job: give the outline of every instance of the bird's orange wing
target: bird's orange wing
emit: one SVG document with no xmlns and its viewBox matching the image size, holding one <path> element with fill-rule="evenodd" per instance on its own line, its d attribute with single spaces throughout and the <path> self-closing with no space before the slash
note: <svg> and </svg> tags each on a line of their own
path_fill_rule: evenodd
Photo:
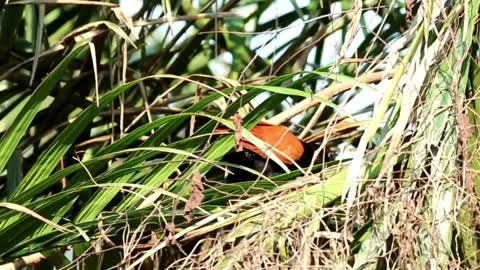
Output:
<svg viewBox="0 0 480 270">
<path fill-rule="evenodd" d="M 290 131 L 286 127 L 282 126 L 271 125 L 266 123 L 261 122 L 249 131 L 258 138 L 275 148 L 274 153 L 284 164 L 289 165 L 293 164 L 293 161 L 298 161 L 302 156 L 305 150 L 301 141 Z M 266 153 L 244 138 L 241 141 L 242 146 L 265 159 L 269 158 Z M 218 128 L 215 132 L 225 132 L 229 130 L 226 128 Z"/>
</svg>

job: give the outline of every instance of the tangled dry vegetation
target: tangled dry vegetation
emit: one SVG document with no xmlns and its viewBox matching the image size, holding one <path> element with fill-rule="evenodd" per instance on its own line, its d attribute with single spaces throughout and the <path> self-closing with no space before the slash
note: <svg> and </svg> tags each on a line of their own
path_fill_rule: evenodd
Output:
<svg viewBox="0 0 480 270">
<path fill-rule="evenodd" d="M 140 11 L 130 19 L 115 3 L 92 1 L 0 1 L 0 172 L 0 269 L 17 269 L 35 264 L 35 269 L 476 269 L 480 265 L 478 233 L 479 178 L 477 93 L 480 89 L 479 1 L 291 1 L 145 1 Z M 314 144 L 316 158 L 305 168 L 289 168 L 249 131 L 260 122 L 288 126 L 301 140 Z M 285 170 L 270 176 L 223 159 L 244 137 L 266 152 L 270 162 Z M 247 171 L 254 177 L 226 184 L 225 172 L 233 168 Z M 218 125 L 233 131 L 221 137 L 216 132 Z"/>
</svg>

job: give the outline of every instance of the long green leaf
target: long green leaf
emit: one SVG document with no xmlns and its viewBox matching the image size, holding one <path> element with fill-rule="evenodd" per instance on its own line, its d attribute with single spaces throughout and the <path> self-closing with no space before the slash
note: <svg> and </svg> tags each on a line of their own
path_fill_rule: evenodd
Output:
<svg viewBox="0 0 480 270">
<path fill-rule="evenodd" d="M 113 99 L 137 84 L 141 80 L 137 80 L 117 87 L 100 98 L 99 105 L 93 104 L 91 105 L 85 110 L 65 129 L 62 132 L 41 155 L 22 181 L 16 192 L 12 198 L 14 198 L 20 194 L 46 178 L 54 169 L 60 160 L 76 139 L 105 106 L 109 105 Z"/>
<path fill-rule="evenodd" d="M 83 50 L 84 46 L 79 46 L 67 55 L 54 69 L 40 84 L 29 98 L 26 104 L 23 108 L 15 122 L 13 124 L 0 140 L 0 171 L 3 171 L 14 150 L 26 132 L 31 123 L 38 112 L 42 103 L 62 77 L 71 61 Z"/>
</svg>

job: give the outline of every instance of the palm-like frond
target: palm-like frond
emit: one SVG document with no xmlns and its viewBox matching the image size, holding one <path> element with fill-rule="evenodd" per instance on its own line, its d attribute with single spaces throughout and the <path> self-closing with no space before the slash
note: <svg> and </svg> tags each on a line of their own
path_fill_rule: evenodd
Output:
<svg viewBox="0 0 480 270">
<path fill-rule="evenodd" d="M 478 14 L 480 1 L 413 2 L 369 1 L 229 1 L 146 1 L 135 17 L 129 19 L 116 4 L 97 1 L 0 1 L 0 172 L 0 195 L 0 260 L 4 263 L 23 257 L 23 264 L 39 258 L 41 267 L 74 268 L 145 267 L 240 268 L 302 267 L 351 268 L 478 268 L 477 210 L 477 133 L 478 47 Z M 237 112 L 243 116 L 242 134 L 265 151 L 270 148 L 248 131 L 261 121 L 286 125 L 306 141 L 315 143 L 319 153 L 333 154 L 337 160 L 328 162 L 323 155 L 306 167 L 271 177 L 221 159 L 235 146 L 233 117 Z M 259 176 L 234 184 L 223 183 L 224 172 L 233 166 Z M 231 135 L 217 137 L 212 136 L 218 124 L 233 130 Z M 282 164 L 273 154 L 271 162 Z"/>
</svg>

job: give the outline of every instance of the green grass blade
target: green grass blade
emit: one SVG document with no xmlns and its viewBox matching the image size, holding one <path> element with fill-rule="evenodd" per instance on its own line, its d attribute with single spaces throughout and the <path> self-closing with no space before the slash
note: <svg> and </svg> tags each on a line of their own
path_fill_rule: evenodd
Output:
<svg viewBox="0 0 480 270">
<path fill-rule="evenodd" d="M 54 69 L 40 84 L 29 98 L 26 104 L 23 108 L 18 117 L 8 131 L 4 134 L 0 140 L 0 171 L 3 171 L 12 154 L 33 120 L 39 109 L 43 101 L 49 94 L 61 79 L 71 61 L 83 50 L 84 46 L 80 46 L 75 49 L 66 56 Z"/>
<path fill-rule="evenodd" d="M 41 155 L 22 181 L 17 191 L 12 198 L 12 199 L 33 186 L 40 183 L 52 172 L 60 160 L 76 139 L 82 132 L 98 114 L 102 108 L 110 104 L 113 99 L 129 89 L 139 82 L 138 80 L 117 87 L 102 97 L 99 102 L 99 106 L 92 104 L 77 117 L 74 122 L 65 129 L 62 132 Z"/>
</svg>

